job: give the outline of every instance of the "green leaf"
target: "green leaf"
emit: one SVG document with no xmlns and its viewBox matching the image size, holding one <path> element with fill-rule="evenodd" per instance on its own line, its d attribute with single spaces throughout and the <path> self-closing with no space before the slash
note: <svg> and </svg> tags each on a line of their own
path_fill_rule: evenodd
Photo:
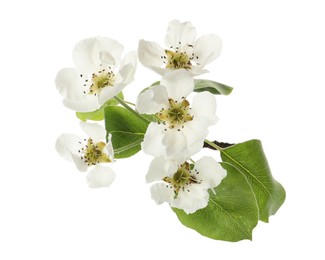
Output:
<svg viewBox="0 0 325 260">
<path fill-rule="evenodd" d="M 233 88 L 229 86 L 213 81 L 209 80 L 197 79 L 195 81 L 195 85 L 194 90 L 195 92 L 199 92 L 208 91 L 213 94 L 228 95 L 232 92 Z"/>
<path fill-rule="evenodd" d="M 214 188 L 215 194 L 210 190 L 210 196 L 209 203 L 207 207 L 199 210 L 192 214 L 187 215 L 183 210 L 173 208 L 179 219 L 184 225 L 195 230 L 205 236 L 213 239 L 229 241 L 233 242 L 246 239 L 252 240 L 252 231 L 257 224 L 258 220 L 258 210 L 255 197 L 250 185 L 249 185 L 245 176 L 234 167 L 223 162 L 221 166 L 227 170 L 227 176 L 222 181 L 220 185 Z"/>
<path fill-rule="evenodd" d="M 104 119 L 104 109 L 108 106 L 115 106 L 119 104 L 114 98 L 113 98 L 109 100 L 98 109 L 94 111 L 88 112 L 76 112 L 76 114 L 77 118 L 83 121 L 91 120 L 96 121 L 100 121 Z M 122 99 L 124 98 L 122 92 L 120 92 L 117 96 Z"/>
<path fill-rule="evenodd" d="M 281 184 L 273 178 L 266 158 L 260 140 L 251 140 L 246 142 L 234 145 L 230 147 L 221 150 L 221 157 L 223 161 L 232 165 L 245 175 L 251 185 L 256 197 L 259 209 L 259 219 L 265 222 L 268 222 L 269 216 L 274 215 L 284 202 L 285 198 L 285 191 Z"/>
<path fill-rule="evenodd" d="M 141 150 L 141 142 L 143 141 L 144 135 L 149 124 L 144 121 L 139 119 L 135 114 L 123 107 L 115 106 L 109 106 L 105 108 L 105 123 L 106 131 L 112 134 L 112 142 L 114 150 L 115 158 L 126 158 L 131 156 L 135 154 Z"/>
</svg>

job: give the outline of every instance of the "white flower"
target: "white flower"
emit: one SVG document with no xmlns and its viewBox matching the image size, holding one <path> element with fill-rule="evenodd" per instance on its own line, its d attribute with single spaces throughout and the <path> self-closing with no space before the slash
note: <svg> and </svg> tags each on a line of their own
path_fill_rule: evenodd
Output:
<svg viewBox="0 0 325 260">
<path fill-rule="evenodd" d="M 199 75 L 208 71 L 202 68 L 207 64 L 211 62 L 219 56 L 221 49 L 221 39 L 217 36 L 213 34 L 202 36 L 196 40 L 196 30 L 190 22 L 186 22 L 182 23 L 177 20 L 173 20 L 169 24 L 165 41 L 167 48 L 162 48 L 159 44 L 150 41 L 140 40 L 138 50 L 139 59 L 143 65 L 162 75 L 164 75 L 167 71 L 182 68 L 186 69 L 192 73 L 192 75 Z"/>
<path fill-rule="evenodd" d="M 143 151 L 156 157 L 163 156 L 173 158 L 177 157 L 181 161 L 183 161 L 200 150 L 203 146 L 203 142 L 208 133 L 208 127 L 218 121 L 215 115 L 216 105 L 215 98 L 210 92 L 203 92 L 199 93 L 194 96 L 192 106 L 186 98 L 193 90 L 194 86 L 194 80 L 187 71 L 183 69 L 170 72 L 163 77 L 160 84 L 153 87 L 140 94 L 137 100 L 136 108 L 140 113 L 147 114 L 155 114 L 159 118 L 160 122 L 156 123 L 154 122 L 150 123 L 145 134 L 142 146 Z"/>
<path fill-rule="evenodd" d="M 188 214 L 193 213 L 197 210 L 205 207 L 208 205 L 209 195 L 208 190 L 216 187 L 221 183 L 222 179 L 226 177 L 227 173 L 225 169 L 211 157 L 203 157 L 192 165 L 186 161 L 181 164 L 177 164 L 174 160 L 167 160 L 161 157 L 154 159 L 151 163 L 146 178 L 147 182 L 159 182 L 152 185 L 151 190 L 151 195 L 158 205 L 167 202 L 170 206 L 184 210 Z"/>
<path fill-rule="evenodd" d="M 108 187 L 113 182 L 115 175 L 111 169 L 102 165 L 114 161 L 114 154 L 112 145 L 110 140 L 111 136 L 109 136 L 107 145 L 105 142 L 105 131 L 103 127 L 97 124 L 93 124 L 82 122 L 80 122 L 80 125 L 83 130 L 89 137 L 88 139 L 82 139 L 76 135 L 72 134 L 63 134 L 59 136 L 56 142 L 56 150 L 65 160 L 73 161 L 79 171 L 85 172 L 90 168 L 94 168 L 88 172 L 87 180 L 90 187 Z"/>
<path fill-rule="evenodd" d="M 133 80 L 136 67 L 137 57 L 136 52 L 131 52 L 125 55 L 121 62 L 121 56 L 123 52 L 123 46 L 116 41 L 109 38 L 95 37 L 97 38 L 88 38 L 81 41 L 75 46 L 72 55 L 76 68 L 65 68 L 59 71 L 55 80 L 57 88 L 64 98 L 63 104 L 74 111 L 85 112 L 94 111 L 107 101 L 122 91 L 123 88 Z"/>
</svg>

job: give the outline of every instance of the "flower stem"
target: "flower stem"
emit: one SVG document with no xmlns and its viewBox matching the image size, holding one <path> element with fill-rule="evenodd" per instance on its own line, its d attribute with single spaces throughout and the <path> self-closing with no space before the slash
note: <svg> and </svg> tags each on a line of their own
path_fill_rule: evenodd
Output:
<svg viewBox="0 0 325 260">
<path fill-rule="evenodd" d="M 135 106 L 135 104 L 131 102 L 127 101 L 124 100 L 125 103 L 129 105 Z"/>
<path fill-rule="evenodd" d="M 126 102 L 119 98 L 120 97 L 115 96 L 114 98 L 124 107 L 129 111 L 135 115 L 140 119 L 146 123 L 146 124 L 151 123 L 151 121 L 147 119 L 140 114 L 129 106 Z"/>
</svg>

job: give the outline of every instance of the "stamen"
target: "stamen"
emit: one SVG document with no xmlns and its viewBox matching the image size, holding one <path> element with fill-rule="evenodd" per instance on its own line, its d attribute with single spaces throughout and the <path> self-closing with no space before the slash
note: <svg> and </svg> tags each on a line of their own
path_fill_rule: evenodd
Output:
<svg viewBox="0 0 325 260">
<path fill-rule="evenodd" d="M 189 102 L 184 98 L 179 102 L 170 98 L 168 101 L 170 106 L 168 109 L 162 109 L 156 114 L 157 116 L 161 121 L 161 123 L 165 125 L 168 124 L 168 127 L 171 129 L 177 128 L 178 132 L 179 131 L 184 128 L 184 124 L 189 121 L 193 120 L 193 116 L 189 113 L 190 108 L 189 107 Z"/>
<path fill-rule="evenodd" d="M 84 148 L 80 148 L 82 149 L 77 151 L 82 154 L 80 158 L 89 166 L 91 165 L 95 165 L 99 163 L 104 163 L 111 162 L 111 161 L 107 154 L 103 151 L 106 146 L 107 145 L 103 142 L 94 143 L 92 139 L 90 138 L 87 140 L 87 144 L 84 145 Z"/>
<path fill-rule="evenodd" d="M 192 176 L 192 171 L 190 170 L 191 166 L 189 163 L 185 162 L 179 166 L 177 172 L 174 173 L 173 177 L 166 177 L 162 180 L 167 183 L 167 187 L 168 185 L 174 189 L 174 195 L 175 193 L 174 199 L 176 199 L 177 198 L 180 191 L 185 191 L 190 192 L 189 188 L 187 187 L 193 184 L 199 184 L 203 181 L 197 179 L 193 174 Z"/>
</svg>

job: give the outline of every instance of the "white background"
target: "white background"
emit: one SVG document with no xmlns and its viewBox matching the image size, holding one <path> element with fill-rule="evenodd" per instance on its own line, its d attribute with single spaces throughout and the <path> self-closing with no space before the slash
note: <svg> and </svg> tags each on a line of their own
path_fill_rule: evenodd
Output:
<svg viewBox="0 0 325 260">
<path fill-rule="evenodd" d="M 0 7 L 1 123 L 0 158 L 1 162 L 0 195 L 0 259 L 180 259 L 297 259 L 324 259 L 324 184 L 324 88 L 325 42 L 324 29 L 325 19 L 322 1 L 190 1 L 122 1 L 21 1 L 1 1 Z M 168 23 L 171 19 L 190 20 L 196 27 L 199 35 L 214 33 L 221 36 L 224 44 L 221 57 L 208 67 L 211 73 L 203 76 L 235 87 L 231 96 L 217 97 L 219 122 L 211 131 L 210 137 L 221 141 L 240 142 L 255 138 L 261 139 L 274 176 L 286 188 L 287 198 L 283 206 L 268 224 L 260 223 L 253 232 L 253 240 L 234 243 L 210 240 L 181 225 L 166 205 L 158 206 L 150 199 L 149 188 L 143 180 L 151 158 L 141 153 L 130 159 L 117 161 L 112 167 L 117 172 L 117 179 L 109 189 L 88 189 L 84 173 L 79 173 L 72 164 L 61 159 L 53 148 L 57 136 L 63 132 L 78 132 L 78 124 L 73 112 L 62 106 L 61 98 L 55 88 L 54 79 L 59 69 L 72 66 L 71 51 L 77 41 L 92 36 L 107 36 L 118 40 L 129 50 L 137 49 L 138 39 L 154 40 L 162 44 Z M 125 89 L 126 98 L 133 101 L 140 90 L 160 78 L 139 64 L 135 81 Z"/>
</svg>

